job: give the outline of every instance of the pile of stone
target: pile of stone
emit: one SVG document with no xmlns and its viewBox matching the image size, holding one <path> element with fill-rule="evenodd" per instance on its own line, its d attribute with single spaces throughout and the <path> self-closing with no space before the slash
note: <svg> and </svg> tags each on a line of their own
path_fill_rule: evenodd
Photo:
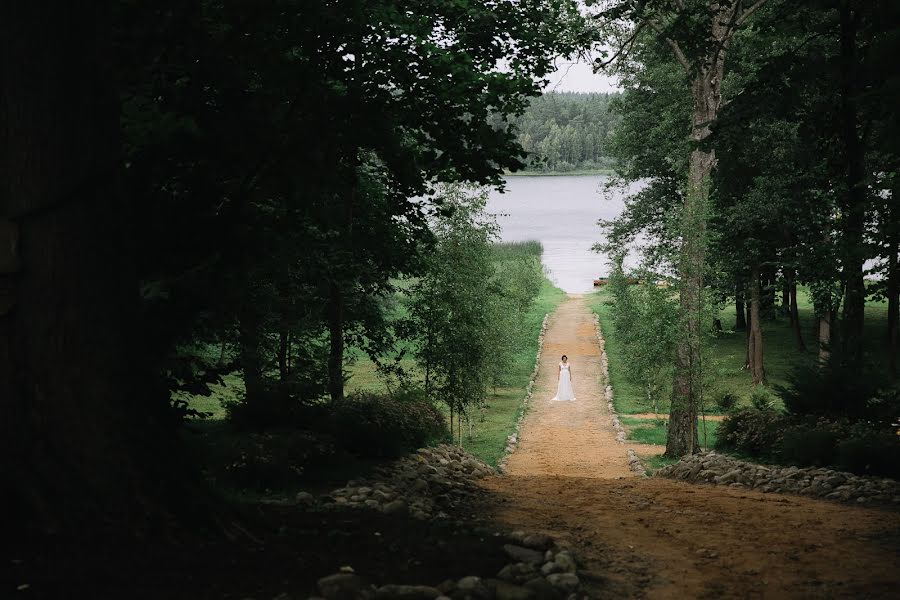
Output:
<svg viewBox="0 0 900 600">
<path fill-rule="evenodd" d="M 510 561 L 492 578 L 468 576 L 455 580 L 447 580 L 434 586 L 385 584 L 377 586 L 349 569 L 324 577 L 318 581 L 318 590 L 324 600 L 565 600 L 573 600 L 587 597 L 581 592 L 581 582 L 577 573 L 577 564 L 570 551 L 557 549 L 552 539 L 544 535 L 515 532 L 510 536 L 515 543 L 505 544 L 503 548 Z"/>
<path fill-rule="evenodd" d="M 603 337 L 598 315 L 595 314 L 594 318 L 595 324 L 595 328 L 601 355 L 601 383 L 606 383 L 605 392 L 612 425 L 616 435 L 616 441 L 621 444 L 625 443 L 627 436 L 627 432 L 621 424 L 613 404 L 613 390 L 609 383 L 609 368 L 608 359 L 605 349 L 605 341 Z M 629 448 L 627 452 L 629 468 L 635 473 L 642 476 L 646 476 L 646 471 L 642 462 L 633 449 Z"/>
<path fill-rule="evenodd" d="M 352 480 L 344 487 L 334 490 L 323 498 L 326 504 L 338 507 L 355 507 L 381 511 L 390 514 L 408 514 L 416 519 L 446 518 L 451 511 L 467 502 L 477 491 L 474 480 L 496 472 L 491 467 L 456 446 L 442 445 L 432 448 L 424 448 L 375 471 L 373 477 L 365 480 Z M 302 493 L 296 498 L 300 502 L 315 502 L 309 494 Z"/>
<path fill-rule="evenodd" d="M 514 432 L 507 437 L 505 450 L 506 454 L 501 460 L 497 468 L 502 472 L 505 467 L 506 458 L 516 449 L 519 438 L 519 429 L 524 419 L 526 410 L 529 402 L 533 395 L 536 380 L 539 372 L 540 362 L 542 351 L 549 315 L 549 313 L 544 316 L 538 338 L 538 346 L 533 370 L 526 388 L 526 393 L 522 403 L 522 408 L 515 426 Z"/>
<path fill-rule="evenodd" d="M 702 482 L 748 488 L 766 492 L 794 494 L 852 503 L 883 503 L 900 504 L 900 482 L 892 479 L 860 476 L 822 468 L 810 468 L 767 466 L 747 462 L 713 452 L 694 455 L 658 470 L 655 475 L 693 482 Z"/>
</svg>

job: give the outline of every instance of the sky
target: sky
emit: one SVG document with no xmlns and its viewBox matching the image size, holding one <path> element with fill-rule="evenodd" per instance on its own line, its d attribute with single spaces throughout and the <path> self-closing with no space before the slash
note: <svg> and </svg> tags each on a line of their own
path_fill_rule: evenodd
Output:
<svg viewBox="0 0 900 600">
<path fill-rule="evenodd" d="M 601 73 L 593 74 L 589 64 L 582 62 L 575 62 L 565 59 L 557 59 L 557 70 L 548 77 L 550 84 L 544 89 L 545 93 L 552 91 L 585 92 L 602 92 L 606 93 L 619 91 L 616 80 Z"/>
</svg>

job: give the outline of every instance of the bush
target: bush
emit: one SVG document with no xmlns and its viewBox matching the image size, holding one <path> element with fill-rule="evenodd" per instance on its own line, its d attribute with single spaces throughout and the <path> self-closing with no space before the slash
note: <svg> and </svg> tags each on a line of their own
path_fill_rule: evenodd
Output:
<svg viewBox="0 0 900 600">
<path fill-rule="evenodd" d="M 235 438 L 233 444 L 229 444 L 227 451 L 228 463 L 224 466 L 225 477 L 230 484 L 238 488 L 262 490 L 291 488 L 298 484 L 310 464 L 319 462 L 334 454 L 334 447 L 331 441 L 310 432 L 293 430 L 273 431 L 262 433 L 255 433 Z"/>
<path fill-rule="evenodd" d="M 333 405 L 328 420 L 327 428 L 343 448 L 359 456 L 380 457 L 393 457 L 426 445 L 449 438 L 449 434 L 443 414 L 425 397 L 422 391 L 409 389 L 388 395 L 364 392 L 349 396 L 342 401 Z"/>
<path fill-rule="evenodd" d="M 735 451 L 755 458 L 773 458 L 776 449 L 780 447 L 785 424 L 785 418 L 783 414 L 771 409 L 744 408 L 736 411 L 725 418 L 719 426 L 716 445 L 716 449 Z"/>
<path fill-rule="evenodd" d="M 725 392 L 716 398 L 715 403 L 718 408 L 721 412 L 728 412 L 735 408 L 739 399 L 739 398 L 734 392 Z"/>
<path fill-rule="evenodd" d="M 751 405 L 756 409 L 762 411 L 770 411 L 774 409 L 776 405 L 776 398 L 768 389 L 762 386 L 755 386 L 752 391 L 750 397 Z"/>
<path fill-rule="evenodd" d="M 852 429 L 848 437 L 838 444 L 836 450 L 836 466 L 840 469 L 863 475 L 874 475 L 900 478 L 900 438 L 889 428 L 867 423 L 858 423 Z"/>
<path fill-rule="evenodd" d="M 900 395 L 882 370 L 876 370 L 867 360 L 856 363 L 843 362 L 836 353 L 825 367 L 809 364 L 798 366 L 789 374 L 787 386 L 777 388 L 788 412 L 799 415 L 837 415 L 857 418 L 868 417 L 888 417 L 900 414 Z"/>
<path fill-rule="evenodd" d="M 781 462 L 801 466 L 826 466 L 834 464 L 837 446 L 841 435 L 833 430 L 802 426 L 785 431 L 780 450 Z"/>
</svg>

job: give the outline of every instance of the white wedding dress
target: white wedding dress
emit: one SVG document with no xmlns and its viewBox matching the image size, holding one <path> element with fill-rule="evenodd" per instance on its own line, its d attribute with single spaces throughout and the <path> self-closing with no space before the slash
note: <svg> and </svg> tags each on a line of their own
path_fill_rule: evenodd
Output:
<svg viewBox="0 0 900 600">
<path fill-rule="evenodd" d="M 567 363 L 559 363 L 559 379 L 557 395 L 551 400 L 556 401 L 572 401 L 576 399 L 573 391 L 569 369 L 570 365 Z"/>
</svg>

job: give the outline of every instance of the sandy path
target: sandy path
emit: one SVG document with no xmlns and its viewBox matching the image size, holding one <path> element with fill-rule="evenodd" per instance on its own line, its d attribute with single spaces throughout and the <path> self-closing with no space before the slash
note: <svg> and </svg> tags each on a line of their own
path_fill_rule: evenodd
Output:
<svg viewBox="0 0 900 600">
<path fill-rule="evenodd" d="M 583 564 L 583 579 L 594 596 L 602 598 L 644 597 L 651 598 L 900 598 L 900 512 L 853 507 L 822 501 L 715 486 L 699 486 L 669 480 L 635 478 L 627 468 L 625 446 L 615 443 L 599 381 L 599 357 L 591 314 L 580 297 L 570 297 L 550 319 L 532 408 L 521 430 L 519 447 L 507 462 L 507 474 L 483 481 L 492 496 L 493 517 L 511 527 L 548 533 L 574 548 Z M 577 401 L 569 403 L 549 402 L 556 388 L 556 363 L 563 352 L 571 358 Z"/>
</svg>

